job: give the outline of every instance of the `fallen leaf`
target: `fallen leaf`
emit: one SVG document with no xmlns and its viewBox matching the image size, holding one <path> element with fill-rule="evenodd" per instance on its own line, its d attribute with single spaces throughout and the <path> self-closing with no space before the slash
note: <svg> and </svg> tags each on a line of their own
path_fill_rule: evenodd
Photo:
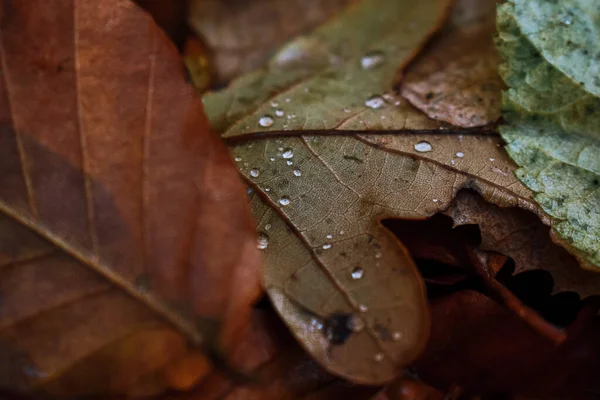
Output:
<svg viewBox="0 0 600 400">
<path fill-rule="evenodd" d="M 225 147 L 211 134 L 198 100 L 185 82 L 177 52 L 146 14 L 127 0 L 46 2 L 33 1 L 5 3 L 0 43 L 2 73 L 0 110 L 3 128 L 0 132 L 0 263 L 2 267 L 0 317 L 0 386 L 19 392 L 45 392 L 68 396 L 115 393 L 150 395 L 172 385 L 166 368 L 187 357 L 197 360 L 201 351 L 218 352 L 219 346 L 233 343 L 250 315 L 250 304 L 257 296 L 259 255 L 242 187 Z M 195 379 L 206 373 L 206 363 L 192 363 L 198 368 Z"/>
<path fill-rule="evenodd" d="M 191 28 L 206 42 L 213 54 L 212 58 L 219 82 L 224 83 L 239 75 L 261 66 L 275 50 L 295 36 L 308 32 L 356 0 L 330 0 L 326 1 L 314 0 L 254 0 L 250 2 L 242 2 L 235 0 L 192 0 L 189 18 Z"/>
<path fill-rule="evenodd" d="M 573 291 L 584 297 L 592 295 L 600 295 L 600 277 L 597 273 L 582 269 L 576 259 L 564 249 L 556 245 L 551 241 L 548 227 L 540 222 L 539 218 L 531 212 L 517 208 L 502 208 L 486 202 L 479 196 L 472 192 L 463 191 L 457 195 L 452 205 L 443 213 L 452 217 L 456 226 L 474 224 L 479 227 L 481 234 L 481 242 L 480 246 L 483 250 L 496 251 L 512 258 L 515 262 L 515 274 L 530 270 L 541 269 L 550 272 L 553 278 L 554 292 Z"/>
<path fill-rule="evenodd" d="M 259 245 L 265 252 L 265 285 L 274 305 L 300 342 L 327 370 L 356 382 L 375 384 L 391 380 L 401 368 L 417 356 L 427 334 L 422 284 L 407 254 L 378 223 L 385 218 L 424 219 L 447 207 L 461 188 L 475 189 L 488 201 L 505 206 L 517 206 L 537 212 L 546 223 L 551 222 L 530 199 L 530 192 L 513 177 L 514 166 L 502 151 L 499 139 L 489 131 L 457 130 L 431 120 L 390 93 L 398 68 L 407 63 L 444 14 L 445 5 L 434 2 L 421 2 L 406 13 L 404 3 L 362 1 L 315 32 L 286 45 L 265 68 L 234 80 L 228 89 L 205 96 L 205 103 L 210 120 L 231 146 L 241 172 L 250 186 L 249 194 L 259 233 Z M 390 34 L 385 22 L 397 30 Z M 341 43 L 357 43 L 351 49 Z"/>
<path fill-rule="evenodd" d="M 429 346 L 415 365 L 415 370 L 421 379 L 439 388 L 448 388 L 454 385 L 464 388 L 465 394 L 491 395 L 496 394 L 516 394 L 546 399 L 592 399 L 596 397 L 598 388 L 596 374 L 599 350 L 597 336 L 599 319 L 593 317 L 598 308 L 593 306 L 591 312 L 592 320 L 583 309 L 578 319 L 567 331 L 569 340 L 558 346 L 540 336 L 516 316 L 481 293 L 470 291 L 461 291 L 446 297 L 432 300 L 432 332 Z M 582 322 L 586 329 L 577 329 L 578 322 Z"/>
<path fill-rule="evenodd" d="M 167 34 L 176 45 L 181 48 L 184 43 L 188 32 L 187 27 L 187 16 L 189 9 L 190 0 L 133 0 L 139 5 L 152 15 L 156 22 Z"/>
<path fill-rule="evenodd" d="M 594 269 L 600 265 L 600 213 L 598 207 L 600 203 L 600 166 L 597 155 L 600 150 L 598 124 L 600 120 L 597 73 L 598 63 L 591 60 L 598 51 L 594 32 L 598 29 L 598 10 L 578 1 L 565 1 L 560 3 L 509 1 L 499 7 L 498 18 L 499 36 L 497 42 L 502 57 L 501 74 L 510 88 L 503 96 L 504 118 L 508 123 L 499 129 L 507 143 L 506 150 L 520 167 L 516 172 L 519 179 L 535 193 L 534 198 L 553 219 L 553 229 L 559 239 L 571 248 L 585 266 Z"/>
<path fill-rule="evenodd" d="M 434 42 L 423 52 L 405 72 L 401 86 L 401 94 L 415 106 L 432 118 L 447 122 L 453 125 L 468 128 L 486 125 L 494 122 L 499 118 L 502 83 L 497 70 L 498 61 L 494 41 L 496 0 L 471 0 L 457 3 L 450 20 Z"/>
</svg>

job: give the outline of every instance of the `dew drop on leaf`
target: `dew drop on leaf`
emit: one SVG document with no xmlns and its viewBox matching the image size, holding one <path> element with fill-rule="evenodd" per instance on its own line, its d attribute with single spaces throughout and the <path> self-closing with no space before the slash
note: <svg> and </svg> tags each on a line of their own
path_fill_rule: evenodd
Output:
<svg viewBox="0 0 600 400">
<path fill-rule="evenodd" d="M 282 157 L 285 159 L 289 159 L 293 158 L 294 155 L 293 150 L 288 148 L 283 152 Z"/>
<path fill-rule="evenodd" d="M 352 279 L 357 280 L 361 279 L 364 275 L 364 271 L 363 268 L 359 267 L 356 267 L 352 270 L 351 275 Z"/>
<path fill-rule="evenodd" d="M 276 109 L 278 110 L 275 110 L 275 115 L 279 117 L 285 116 L 284 115 L 284 111 L 280 109 Z"/>
<path fill-rule="evenodd" d="M 371 97 L 365 101 L 365 105 L 370 108 L 374 109 L 378 109 L 384 107 L 385 103 L 384 99 L 380 96 L 376 95 Z"/>
<path fill-rule="evenodd" d="M 323 245 L 322 248 L 326 250 L 331 248 L 332 246 L 332 244 L 331 243 L 327 243 Z"/>
<path fill-rule="evenodd" d="M 425 141 L 420 141 L 414 145 L 414 149 L 418 152 L 428 152 L 432 151 L 432 146 L 429 142 Z"/>
<path fill-rule="evenodd" d="M 464 153 L 460 151 L 456 153 L 456 156 L 460 158 L 464 157 Z"/>
<path fill-rule="evenodd" d="M 257 240 L 257 248 L 263 250 L 261 249 L 266 249 L 268 246 L 269 240 L 268 235 L 262 232 L 261 231 L 258 235 Z"/>
<path fill-rule="evenodd" d="M 256 178 L 257 177 L 260 175 L 260 171 L 256 168 L 254 168 L 250 170 L 250 174 L 251 176 Z"/>
<path fill-rule="evenodd" d="M 290 200 L 289 197 L 285 196 L 284 196 L 279 199 L 279 203 L 284 206 L 288 205 L 290 204 Z"/>
<path fill-rule="evenodd" d="M 362 68 L 366 70 L 374 68 L 382 64 L 385 58 L 383 52 L 379 51 L 373 51 L 369 52 L 362 57 L 360 62 Z"/>
<path fill-rule="evenodd" d="M 259 125 L 262 127 L 269 127 L 273 125 L 274 121 L 272 117 L 268 115 L 265 115 L 259 119 Z"/>
<path fill-rule="evenodd" d="M 293 172 L 294 176 L 299 177 L 303 174 L 302 173 L 300 169 L 297 168 L 293 170 Z"/>
</svg>

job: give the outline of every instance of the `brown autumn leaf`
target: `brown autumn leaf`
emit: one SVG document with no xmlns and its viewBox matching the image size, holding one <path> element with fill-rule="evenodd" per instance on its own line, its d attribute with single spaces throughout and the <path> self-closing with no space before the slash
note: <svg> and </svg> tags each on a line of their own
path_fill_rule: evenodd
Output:
<svg viewBox="0 0 600 400">
<path fill-rule="evenodd" d="M 498 59 L 494 43 L 496 0 L 467 0 L 458 2 L 447 26 L 440 32 L 439 36 L 415 61 L 405 72 L 401 85 L 401 94 L 415 106 L 432 118 L 458 126 L 468 128 L 480 126 L 495 122 L 500 116 L 500 106 L 502 83 L 497 71 Z"/>
<path fill-rule="evenodd" d="M 250 184 L 251 202 L 266 260 L 265 285 L 276 308 L 301 343 L 328 370 L 355 382 L 376 384 L 388 381 L 417 354 L 424 339 L 421 283 L 405 252 L 378 223 L 385 218 L 423 219 L 447 208 L 461 189 L 475 189 L 485 200 L 503 207 L 518 207 L 535 212 L 547 225 L 552 223 L 531 198 L 531 193 L 513 176 L 514 164 L 506 157 L 496 133 L 489 129 L 458 129 L 433 121 L 390 93 L 396 80 L 397 70 L 410 61 L 429 34 L 439 26 L 443 4 L 424 1 L 405 14 L 406 3 L 381 0 L 361 0 L 311 34 L 287 44 L 264 68 L 234 80 L 228 89 L 204 97 L 210 120 L 232 148 L 240 170 Z M 351 48 L 340 43 L 356 43 Z"/>
<path fill-rule="evenodd" d="M 594 317 L 599 307 L 591 304 L 581 311 L 576 321 L 567 330 L 569 339 L 558 346 L 542 337 L 516 316 L 481 293 L 470 291 L 461 291 L 448 296 L 432 300 L 432 335 L 428 347 L 414 367 L 420 378 L 442 389 L 457 385 L 463 389 L 465 395 L 523 395 L 542 399 L 595 399 L 598 393 L 597 372 L 600 350 L 597 339 L 600 319 Z"/>
<path fill-rule="evenodd" d="M 266 309 L 254 309 L 251 328 L 232 355 L 233 362 L 251 372 L 258 382 L 251 385 L 239 385 L 215 373 L 209 376 L 190 392 L 165 396 L 162 400 L 204 400 L 231 399 L 284 400 L 321 400 L 341 398 L 349 400 L 367 400 L 379 388 L 371 387 L 363 387 L 341 380 L 326 372 L 302 350 L 270 307 Z"/>
<path fill-rule="evenodd" d="M 180 48 L 184 45 L 188 31 L 187 26 L 187 18 L 190 0 L 133 0 L 140 6 L 150 13 L 156 22 L 167 34 L 174 43 Z"/>
<path fill-rule="evenodd" d="M 356 0 L 254 0 L 250 1 L 228 0 L 191 0 L 190 27 L 207 43 L 213 54 L 213 60 L 218 82 L 224 83 L 239 75 L 261 66 L 276 49 L 295 36 L 308 32 Z"/>
<path fill-rule="evenodd" d="M 177 375 L 170 374 L 168 369 L 193 364 L 196 378 L 206 373 L 206 362 L 199 355 L 201 351 L 218 352 L 218 346 L 232 343 L 247 321 L 251 303 L 257 295 L 259 257 L 242 187 L 225 147 L 210 133 L 200 103 L 185 82 L 177 52 L 147 14 L 127 0 L 33 1 L 4 3 L 0 41 L 2 57 L 0 155 L 0 292 L 0 387 L 17 392 L 49 392 L 56 395 L 85 395 L 105 393 L 152 394 L 169 386 L 182 387 Z"/>
<path fill-rule="evenodd" d="M 453 218 L 455 226 L 474 224 L 479 227 L 481 234 L 481 242 L 480 247 L 484 250 L 496 251 L 512 258 L 515 262 L 515 274 L 530 270 L 541 269 L 551 272 L 554 282 L 554 292 L 573 291 L 584 297 L 592 295 L 600 295 L 600 275 L 591 271 L 582 269 L 574 256 L 552 242 L 548 226 L 544 225 L 536 215 L 519 208 L 502 208 L 486 202 L 471 192 L 461 192 L 456 198 L 453 203 L 444 213 Z"/>
</svg>

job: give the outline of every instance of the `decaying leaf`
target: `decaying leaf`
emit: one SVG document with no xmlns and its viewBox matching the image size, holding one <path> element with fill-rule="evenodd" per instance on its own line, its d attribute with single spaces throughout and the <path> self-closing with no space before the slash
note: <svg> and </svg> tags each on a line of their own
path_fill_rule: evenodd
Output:
<svg viewBox="0 0 600 400">
<path fill-rule="evenodd" d="M 226 82 L 239 75 L 261 66 L 275 50 L 295 36 L 311 30 L 356 0 L 254 0 L 249 2 L 234 0 L 192 0 L 190 23 L 193 30 L 204 39 L 212 51 L 218 82 Z"/>
<path fill-rule="evenodd" d="M 259 256 L 242 186 L 224 146 L 210 132 L 199 102 L 185 83 L 177 53 L 147 15 L 129 1 L 33 1 L 4 3 L 0 42 L 1 67 L 0 194 L 0 328 L 0 387 L 22 392 L 45 391 L 69 396 L 105 393 L 151 394 L 177 384 L 168 370 L 182 362 L 197 366 L 192 382 L 206 372 L 206 362 L 196 362 L 202 349 L 216 352 L 219 343 L 231 343 L 244 326 L 257 293 Z"/>
<path fill-rule="evenodd" d="M 513 177 L 514 166 L 502 151 L 500 139 L 488 130 L 458 130 L 430 119 L 391 93 L 398 69 L 407 63 L 444 16 L 445 4 L 431 0 L 415 4 L 381 1 L 361 1 L 316 31 L 285 46 L 265 68 L 234 80 L 228 89 L 204 96 L 209 119 L 231 146 L 239 168 L 250 186 L 249 195 L 259 231 L 259 247 L 265 251 L 265 284 L 274 305 L 300 342 L 327 370 L 357 382 L 380 383 L 394 378 L 399 368 L 414 359 L 426 337 L 425 304 L 421 282 L 403 248 L 378 224 L 384 218 L 422 219 L 448 207 L 461 188 L 475 189 L 486 200 L 502 206 L 520 207 L 536 212 L 546 224 L 551 222 L 532 200 L 530 192 Z"/>
<path fill-rule="evenodd" d="M 481 126 L 495 122 L 499 118 L 502 83 L 497 70 L 498 59 L 493 41 L 493 34 L 495 30 L 495 20 L 496 0 L 471 0 L 458 2 L 449 21 L 436 40 L 424 51 L 406 71 L 402 80 L 401 94 L 415 106 L 432 118 L 447 122 L 453 125 L 467 128 Z"/>
<path fill-rule="evenodd" d="M 503 97 L 505 125 L 500 130 L 507 143 L 507 151 L 520 167 L 516 172 L 520 179 L 535 193 L 534 198 L 553 219 L 553 227 L 559 238 L 577 252 L 584 265 L 600 266 L 600 164 L 597 155 L 600 150 L 600 132 L 597 125 L 600 120 L 599 78 L 597 72 L 599 65 L 596 59 L 599 53 L 596 33 L 599 28 L 598 8 L 585 1 L 571 1 L 551 2 L 513 0 L 499 6 L 498 23 L 499 36 L 497 42 L 502 58 L 501 75 L 510 87 Z"/>
<path fill-rule="evenodd" d="M 600 294 L 600 277 L 597 273 L 582 269 L 576 259 L 564 249 L 555 245 L 550 241 L 549 228 L 541 223 L 535 215 L 527 211 L 517 208 L 501 208 L 483 201 L 480 197 L 471 192 L 460 192 L 451 206 L 443 213 L 452 217 L 456 226 L 471 224 L 477 225 L 481 233 L 481 243 L 480 247 L 484 250 L 497 251 L 512 258 L 515 262 L 515 273 L 536 269 L 543 269 L 551 273 L 554 280 L 554 292 L 573 291 L 584 297 Z"/>
<path fill-rule="evenodd" d="M 542 399 L 595 399 L 598 393 L 597 372 L 600 350 L 597 339 L 598 330 L 600 326 L 594 316 L 598 307 L 591 307 L 591 316 L 585 309 L 580 312 L 577 320 L 567 331 L 569 340 L 559 346 L 541 337 L 516 316 L 512 314 L 484 295 L 473 291 L 460 291 L 449 296 L 432 300 L 432 336 L 427 349 L 414 366 L 420 378 L 440 388 L 448 388 L 452 385 L 458 385 L 466 390 L 466 394 L 520 394 Z"/>
</svg>

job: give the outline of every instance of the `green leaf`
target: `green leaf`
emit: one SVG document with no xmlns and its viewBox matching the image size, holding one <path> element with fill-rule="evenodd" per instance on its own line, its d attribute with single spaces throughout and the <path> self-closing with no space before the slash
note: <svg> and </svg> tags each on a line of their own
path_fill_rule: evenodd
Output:
<svg viewBox="0 0 600 400">
<path fill-rule="evenodd" d="M 553 219 L 553 226 L 559 237 L 574 249 L 588 263 L 600 266 L 600 142 L 600 99 L 597 85 L 598 73 L 593 73 L 600 65 L 593 55 L 600 54 L 595 40 L 590 33 L 600 29 L 597 7 L 592 7 L 589 1 L 567 1 L 549 2 L 512 0 L 498 7 L 498 32 L 497 45 L 503 61 L 500 67 L 501 75 L 510 88 L 503 96 L 503 116 L 508 123 L 499 129 L 507 143 L 507 151 L 521 168 L 516 172 L 519 179 L 535 192 L 534 198 Z"/>
</svg>

